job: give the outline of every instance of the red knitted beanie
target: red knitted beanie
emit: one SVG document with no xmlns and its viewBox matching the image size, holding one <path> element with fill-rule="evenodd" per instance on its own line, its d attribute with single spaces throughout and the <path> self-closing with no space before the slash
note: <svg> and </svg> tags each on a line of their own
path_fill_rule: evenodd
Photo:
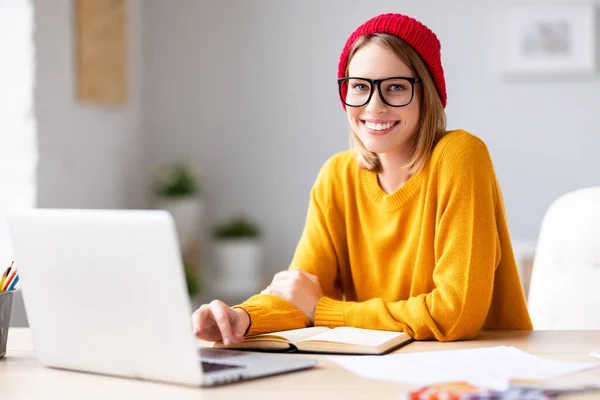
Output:
<svg viewBox="0 0 600 400">
<path fill-rule="evenodd" d="M 399 14 L 389 13 L 377 16 L 369 20 L 357 28 L 348 39 L 340 57 L 338 69 L 338 78 L 345 77 L 350 48 L 359 37 L 369 34 L 378 33 L 387 33 L 398 37 L 405 41 L 418 53 L 425 63 L 435 83 L 442 103 L 445 109 L 447 96 L 443 69 L 441 63 L 441 48 L 440 43 L 436 35 L 427 27 L 413 18 Z M 345 110 L 345 105 L 342 103 Z"/>
</svg>

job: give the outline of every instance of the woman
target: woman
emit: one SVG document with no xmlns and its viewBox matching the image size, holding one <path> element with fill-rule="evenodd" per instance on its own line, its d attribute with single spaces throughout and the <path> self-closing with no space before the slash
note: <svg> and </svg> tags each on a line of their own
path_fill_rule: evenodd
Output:
<svg viewBox="0 0 600 400">
<path fill-rule="evenodd" d="M 480 139 L 462 130 L 447 132 L 445 126 L 446 87 L 440 57 L 440 44 L 434 33 L 415 19 L 399 14 L 382 14 L 364 23 L 350 36 L 340 57 L 338 76 L 340 98 L 348 117 L 353 149 L 334 155 L 323 165 L 312 189 L 305 227 L 289 269 L 276 275 L 270 285 L 259 294 L 232 308 L 217 300 L 202 306 L 192 316 L 195 333 L 200 339 L 238 343 L 247 335 L 319 325 L 331 327 L 343 326 L 408 332 L 415 340 L 434 339 L 444 341 L 474 338 L 481 329 L 532 329 L 510 241 L 502 197 L 487 147 Z"/>
</svg>

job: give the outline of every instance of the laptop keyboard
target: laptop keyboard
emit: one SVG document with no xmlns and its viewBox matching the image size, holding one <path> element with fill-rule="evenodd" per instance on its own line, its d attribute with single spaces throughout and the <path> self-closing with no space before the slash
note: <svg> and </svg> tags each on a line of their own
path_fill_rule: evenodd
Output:
<svg viewBox="0 0 600 400">
<path fill-rule="evenodd" d="M 241 368 L 241 366 L 224 364 L 202 361 L 202 366 L 204 373 L 211 372 L 237 368 Z"/>
</svg>

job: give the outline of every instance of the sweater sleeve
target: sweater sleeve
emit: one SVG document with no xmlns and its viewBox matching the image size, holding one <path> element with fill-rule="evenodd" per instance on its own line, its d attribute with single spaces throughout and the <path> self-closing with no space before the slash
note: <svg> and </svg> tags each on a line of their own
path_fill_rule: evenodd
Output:
<svg viewBox="0 0 600 400">
<path fill-rule="evenodd" d="M 332 225 L 337 224 L 335 214 L 331 205 L 331 190 L 333 186 L 331 179 L 331 159 L 322 168 L 311 190 L 309 203 L 304 228 L 289 269 L 302 269 L 317 276 L 322 287 L 323 293 L 331 298 L 341 298 L 340 290 L 336 282 L 338 274 L 338 263 L 332 237 Z M 248 335 L 308 327 L 310 320 L 298 309 L 287 301 L 271 295 L 260 294 L 252 297 L 243 303 L 233 307 L 243 309 L 250 315 L 251 323 Z M 339 225 L 335 228 L 339 231 Z"/>
<path fill-rule="evenodd" d="M 456 137 L 446 144 L 437 165 L 438 184 L 437 197 L 437 213 L 434 243 L 436 265 L 433 272 L 434 290 L 401 301 L 385 303 L 380 297 L 363 302 L 344 302 L 325 297 L 319 301 L 315 315 L 315 324 L 333 327 L 342 325 L 375 329 L 405 331 L 418 340 L 436 339 L 440 341 L 450 341 L 475 337 L 485 322 L 492 298 L 495 272 L 500 260 L 500 244 L 496 221 L 497 185 L 492 163 L 485 144 L 474 137 Z"/>
</svg>

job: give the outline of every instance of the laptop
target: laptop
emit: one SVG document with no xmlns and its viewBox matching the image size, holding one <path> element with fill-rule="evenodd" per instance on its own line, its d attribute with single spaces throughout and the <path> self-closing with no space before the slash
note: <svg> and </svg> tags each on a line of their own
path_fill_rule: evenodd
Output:
<svg viewBox="0 0 600 400">
<path fill-rule="evenodd" d="M 292 355 L 200 348 L 192 330 L 191 309 L 174 221 L 168 212 L 159 210 L 94 210 L 33 209 L 14 212 L 6 216 L 16 264 L 19 269 L 23 298 L 38 361 L 48 367 L 195 386 L 210 386 L 306 369 L 316 365 L 317 361 Z"/>
</svg>

